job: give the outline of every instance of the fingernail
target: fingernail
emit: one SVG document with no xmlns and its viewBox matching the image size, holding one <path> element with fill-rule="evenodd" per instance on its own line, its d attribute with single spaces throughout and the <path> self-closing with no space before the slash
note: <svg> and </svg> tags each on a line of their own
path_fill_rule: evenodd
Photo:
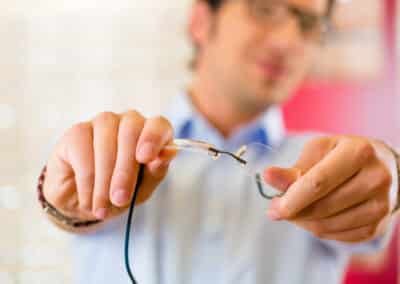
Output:
<svg viewBox="0 0 400 284">
<path fill-rule="evenodd" d="M 279 213 L 275 210 L 269 210 L 267 214 L 269 218 L 273 221 L 277 221 L 281 220 L 281 217 Z"/>
<path fill-rule="evenodd" d="M 148 142 L 144 144 L 139 148 L 139 150 L 137 158 L 140 162 L 144 162 L 148 160 L 152 156 L 155 146 L 151 143 Z"/>
<path fill-rule="evenodd" d="M 122 189 L 115 191 L 113 194 L 113 201 L 119 206 L 123 206 L 127 204 L 129 200 L 129 193 L 125 190 L 120 190 Z"/>
<path fill-rule="evenodd" d="M 99 208 L 101 209 L 97 209 L 95 213 L 96 218 L 100 219 L 102 220 L 106 218 L 107 214 L 107 209 L 105 208 Z"/>
</svg>

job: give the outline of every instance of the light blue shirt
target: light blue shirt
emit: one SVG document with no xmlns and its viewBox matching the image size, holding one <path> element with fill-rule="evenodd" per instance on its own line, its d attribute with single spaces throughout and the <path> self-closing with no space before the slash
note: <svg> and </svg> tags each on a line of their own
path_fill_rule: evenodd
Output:
<svg viewBox="0 0 400 284">
<path fill-rule="evenodd" d="M 214 161 L 206 155 L 188 153 L 178 156 L 172 164 L 167 177 L 147 203 L 137 208 L 134 217 L 130 253 L 134 274 L 139 284 L 265 284 L 321 284 L 340 283 L 343 268 L 350 253 L 357 250 L 364 251 L 378 247 L 378 241 L 352 246 L 317 239 L 290 223 L 269 221 L 266 215 L 268 202 L 259 195 L 252 179 L 231 167 L 232 161 Z M 166 115 L 174 126 L 176 136 L 182 138 L 192 138 L 209 142 L 223 149 L 234 150 L 245 143 L 258 142 L 271 145 L 275 151 L 265 161 L 265 166 L 295 161 L 310 135 L 296 136 L 286 135 L 280 109 L 274 106 L 255 122 L 241 129 L 227 141 L 194 109 L 187 96 L 178 96 L 174 105 Z M 124 268 L 123 255 L 123 245 L 126 219 L 125 215 L 110 222 L 97 232 L 86 235 L 75 236 L 73 242 L 74 276 L 77 284 L 123 284 L 130 283 Z"/>
</svg>

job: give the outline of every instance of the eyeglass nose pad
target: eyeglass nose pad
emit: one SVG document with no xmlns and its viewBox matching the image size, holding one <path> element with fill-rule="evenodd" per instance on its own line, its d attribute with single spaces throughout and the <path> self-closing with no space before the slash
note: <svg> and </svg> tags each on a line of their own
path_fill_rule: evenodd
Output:
<svg viewBox="0 0 400 284">
<path fill-rule="evenodd" d="M 247 151 L 247 145 L 244 145 L 240 147 L 235 153 L 235 155 L 241 158 Z"/>
<path fill-rule="evenodd" d="M 262 178 L 260 174 L 258 172 L 255 176 L 255 179 L 258 189 L 259 192 L 262 197 L 268 200 L 271 200 L 277 197 L 281 197 L 284 196 L 285 193 L 276 194 L 274 195 L 266 193 L 264 187 L 262 183 Z"/>
</svg>

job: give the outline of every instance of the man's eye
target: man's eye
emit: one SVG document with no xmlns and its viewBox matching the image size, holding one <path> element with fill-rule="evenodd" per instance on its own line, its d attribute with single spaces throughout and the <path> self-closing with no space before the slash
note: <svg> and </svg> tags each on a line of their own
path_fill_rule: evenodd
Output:
<svg viewBox="0 0 400 284">
<path fill-rule="evenodd" d="M 300 23 L 304 31 L 308 31 L 312 30 L 316 26 L 318 21 L 316 17 L 303 15 L 300 19 Z"/>
<path fill-rule="evenodd" d="M 258 9 L 261 13 L 266 14 L 273 14 L 273 8 L 269 7 L 271 6 L 264 6 L 266 5 L 258 7 Z"/>
<path fill-rule="evenodd" d="M 297 18 L 300 26 L 303 31 L 307 32 L 311 31 L 318 26 L 320 19 L 316 16 L 308 14 L 297 9 L 292 9 L 292 12 Z"/>
</svg>

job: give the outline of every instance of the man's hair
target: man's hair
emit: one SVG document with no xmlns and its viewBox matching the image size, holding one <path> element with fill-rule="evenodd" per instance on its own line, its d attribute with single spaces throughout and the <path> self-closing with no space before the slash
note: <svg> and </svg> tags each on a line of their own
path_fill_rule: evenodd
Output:
<svg viewBox="0 0 400 284">
<path fill-rule="evenodd" d="M 223 0 L 205 0 L 206 4 L 207 2 L 208 4 L 213 10 L 217 10 L 222 4 Z"/>
<path fill-rule="evenodd" d="M 222 5 L 224 1 L 225 0 L 202 0 L 204 1 L 210 6 L 213 11 L 218 10 Z M 337 0 L 328 0 L 328 6 L 326 14 L 329 16 L 332 14 L 333 8 L 336 1 Z"/>
</svg>

